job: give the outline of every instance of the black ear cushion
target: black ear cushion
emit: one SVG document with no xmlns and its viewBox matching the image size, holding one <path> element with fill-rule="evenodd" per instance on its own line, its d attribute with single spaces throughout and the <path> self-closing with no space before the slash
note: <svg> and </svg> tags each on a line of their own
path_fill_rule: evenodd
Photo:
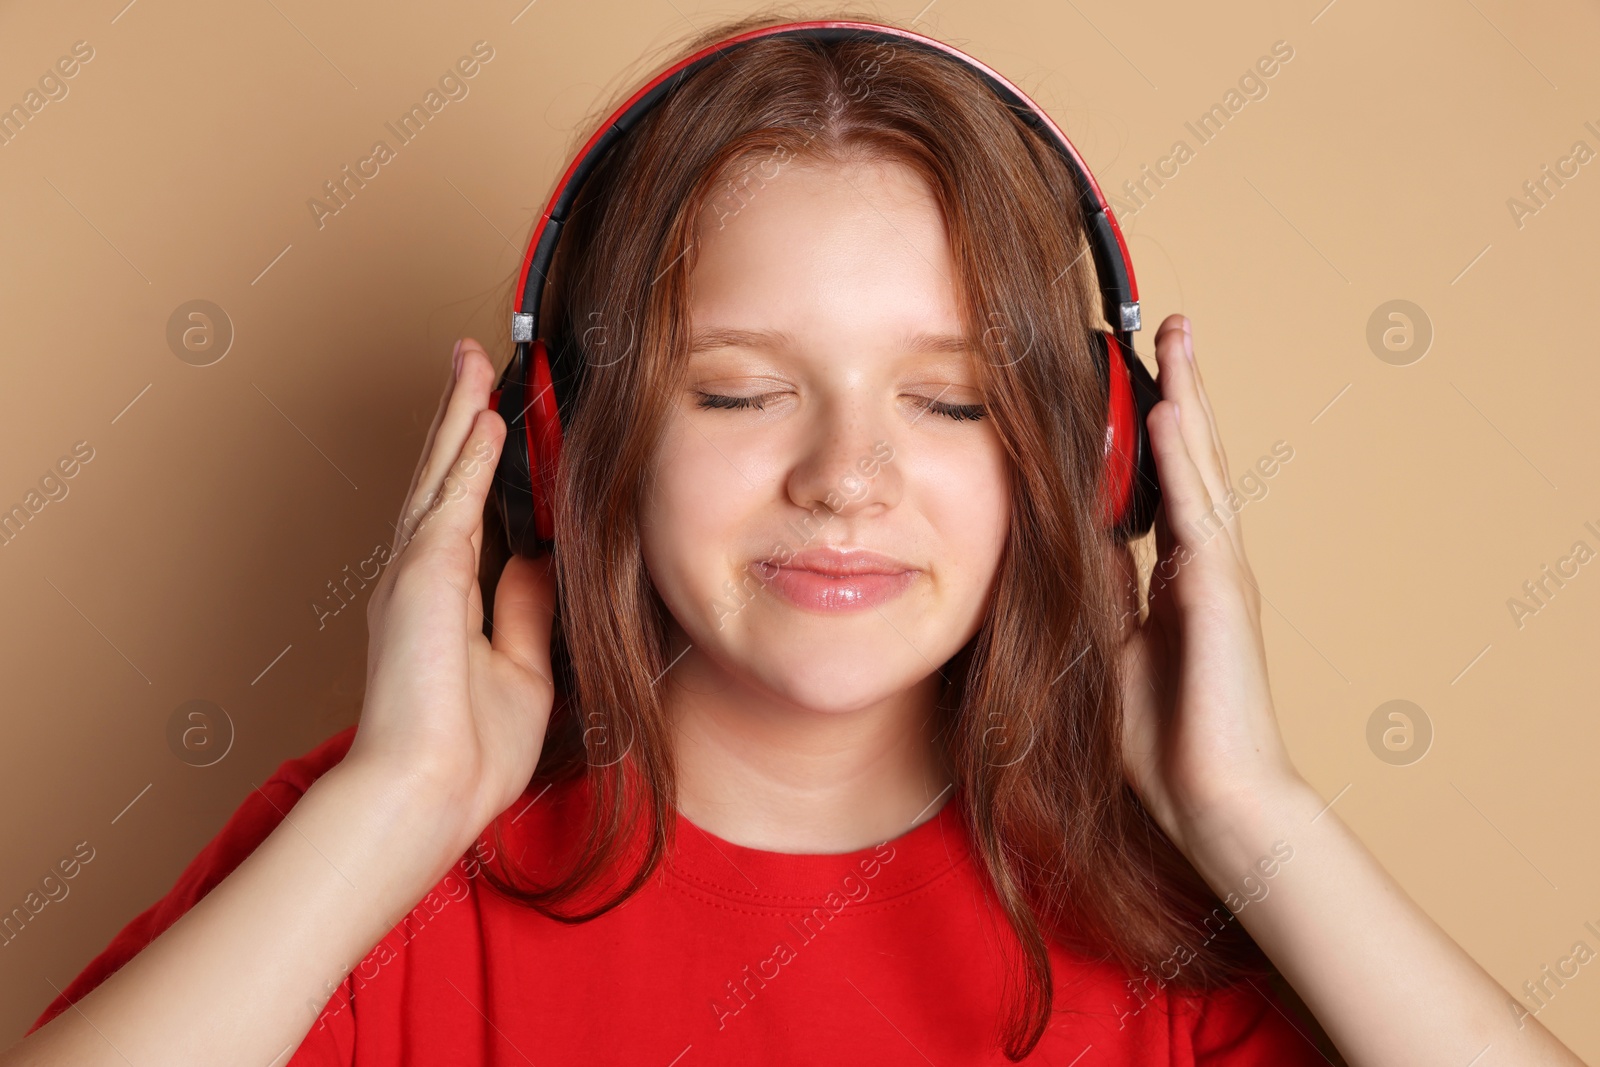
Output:
<svg viewBox="0 0 1600 1067">
<path fill-rule="evenodd" d="M 527 363 L 527 345 L 519 344 L 511 366 L 507 368 L 501 387 L 498 410 L 507 424 L 507 432 L 493 480 L 493 487 L 504 525 L 508 544 L 518 555 L 531 556 L 537 552 L 530 462 L 525 432 L 527 404 L 524 379 Z"/>
<path fill-rule="evenodd" d="M 1135 406 L 1136 449 L 1132 503 L 1116 532 L 1120 540 L 1133 540 L 1151 531 L 1161 499 L 1160 482 L 1146 421 L 1152 409 L 1162 398 L 1159 385 L 1134 350 L 1131 337 L 1125 334 L 1119 343 L 1128 372 Z"/>
</svg>

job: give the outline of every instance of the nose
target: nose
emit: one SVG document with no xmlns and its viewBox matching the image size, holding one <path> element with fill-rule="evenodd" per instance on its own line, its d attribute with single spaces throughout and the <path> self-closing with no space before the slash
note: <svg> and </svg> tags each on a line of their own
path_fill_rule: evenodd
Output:
<svg viewBox="0 0 1600 1067">
<path fill-rule="evenodd" d="M 815 514 L 820 507 L 838 517 L 870 517 L 892 509 L 904 490 L 899 467 L 892 461 L 895 454 L 894 409 L 891 402 L 866 397 L 865 390 L 853 389 L 853 395 L 820 396 L 808 412 L 808 424 L 800 436 L 801 446 L 791 465 L 787 489 L 793 503 Z"/>
</svg>

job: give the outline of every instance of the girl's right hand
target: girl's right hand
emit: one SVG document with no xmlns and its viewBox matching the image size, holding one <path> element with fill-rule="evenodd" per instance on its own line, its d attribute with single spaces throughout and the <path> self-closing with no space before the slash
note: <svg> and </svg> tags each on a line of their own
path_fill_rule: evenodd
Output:
<svg viewBox="0 0 1600 1067">
<path fill-rule="evenodd" d="M 556 587 L 549 555 L 532 560 L 512 555 L 495 589 L 492 639 L 484 637 L 478 570 L 483 534 L 483 511 L 506 432 L 505 420 L 488 406 L 495 372 L 482 346 L 465 338 L 429 433 L 397 527 L 390 560 L 367 605 L 369 644 L 366 694 L 358 729 L 344 763 L 369 770 L 405 789 L 420 789 L 461 820 L 448 820 L 463 848 L 497 815 L 513 803 L 531 779 L 542 745 L 554 697 L 549 650 Z"/>
<path fill-rule="evenodd" d="M 67 1010 L 0 1056 L 0 1064 L 276 1063 L 308 1033 L 307 1004 L 319 1012 L 338 983 L 435 886 L 494 817 L 514 804 L 536 767 L 553 701 L 549 648 L 555 589 L 548 562 L 511 558 L 496 588 L 493 640 L 485 638 L 477 576 L 485 502 L 505 433 L 505 420 L 486 408 L 494 371 L 480 345 L 464 340 L 460 360 L 428 435 L 389 558 L 368 604 L 369 644 L 367 688 L 361 722 L 344 760 L 313 782 L 278 825 L 227 875 L 155 938 Z M 253 823 L 231 822 L 222 840 L 236 843 L 253 832 Z M 194 887 L 183 882 L 167 899 L 184 901 Z M 194 1027 L 195 1004 L 207 1007 L 206 1026 Z"/>
</svg>

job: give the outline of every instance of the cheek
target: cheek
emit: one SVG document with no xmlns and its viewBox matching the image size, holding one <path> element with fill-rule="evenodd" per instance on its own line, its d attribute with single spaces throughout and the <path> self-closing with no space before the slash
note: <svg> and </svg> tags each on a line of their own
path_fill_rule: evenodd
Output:
<svg viewBox="0 0 1600 1067">
<path fill-rule="evenodd" d="M 737 535 L 755 502 L 757 492 L 741 473 L 737 459 L 720 453 L 708 440 L 679 418 L 667 430 L 654 458 L 654 475 L 641 507 L 641 541 L 647 567 L 665 604 L 681 619 L 681 612 L 703 613 L 712 598 L 722 595 L 724 583 L 733 577 L 728 556 L 739 545 Z"/>
<path fill-rule="evenodd" d="M 991 431 L 982 435 L 973 434 L 963 441 L 940 442 L 936 447 L 924 443 L 918 456 L 906 457 L 909 485 L 915 487 L 921 511 L 938 542 L 937 554 L 945 570 L 946 592 L 969 604 L 983 601 L 987 596 L 1005 546 L 1010 522 L 1009 472 L 999 438 Z"/>
</svg>

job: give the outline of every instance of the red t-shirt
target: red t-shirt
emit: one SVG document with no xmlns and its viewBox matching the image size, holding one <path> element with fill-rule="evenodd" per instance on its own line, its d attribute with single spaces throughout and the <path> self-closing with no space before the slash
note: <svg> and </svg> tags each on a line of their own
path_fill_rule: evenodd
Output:
<svg viewBox="0 0 1600 1067">
<path fill-rule="evenodd" d="M 672 857 L 623 905 L 590 922 L 566 925 L 508 900 L 485 884 L 477 859 L 493 860 L 488 834 L 344 979 L 287 1066 L 396 1064 L 545 1065 L 603 1062 L 688 1067 L 709 1064 L 813 1065 L 823 1063 L 1006 1065 L 995 1039 L 1007 972 L 1004 949 L 1016 942 L 1000 913 L 988 905 L 957 802 L 950 801 L 933 817 L 883 845 L 844 855 L 791 855 L 748 848 L 712 836 L 679 815 Z M 1208 995 L 1182 995 L 1147 978 L 1139 991 L 1112 965 L 1052 948 L 1057 1014 L 1028 1063 L 1160 1065 L 1321 1065 L 1325 1060 L 1262 982 L 1244 982 Z M 354 726 L 279 768 L 189 865 L 169 893 L 129 923 L 45 1011 L 30 1032 L 93 989 L 224 878 L 266 837 L 315 779 L 344 757 Z M 504 825 L 506 848 L 519 854 L 569 840 L 573 784 L 525 795 Z"/>
</svg>

